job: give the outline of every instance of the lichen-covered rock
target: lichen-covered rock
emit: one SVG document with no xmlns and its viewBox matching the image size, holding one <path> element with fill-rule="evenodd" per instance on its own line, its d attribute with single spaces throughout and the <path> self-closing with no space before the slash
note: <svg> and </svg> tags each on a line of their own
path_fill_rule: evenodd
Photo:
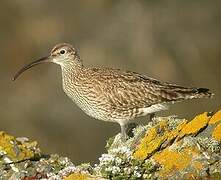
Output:
<svg viewBox="0 0 221 180">
<path fill-rule="evenodd" d="M 159 117 L 145 126 L 139 126 L 134 129 L 134 137 L 130 138 L 126 143 L 122 144 L 118 136 L 116 136 L 114 142 L 109 147 L 107 154 L 103 154 L 98 165 L 99 169 L 96 169 L 103 177 L 115 179 L 121 178 L 128 179 L 135 179 L 139 178 L 150 179 L 189 179 L 208 178 L 221 179 L 221 111 L 219 111 L 213 115 L 210 113 L 203 113 L 197 116 L 190 121 L 172 116 L 170 117 Z M 126 149 L 124 153 L 121 153 L 120 149 Z M 127 158 L 125 158 L 125 154 L 130 154 Z"/>
<path fill-rule="evenodd" d="M 126 142 L 122 142 L 119 134 L 114 137 L 109 139 L 106 147 L 107 153 L 101 155 L 99 159 L 99 163 L 92 166 L 89 164 L 74 165 L 68 158 L 57 155 L 44 155 L 39 149 L 36 142 L 29 141 L 27 138 L 17 138 L 0 131 L 0 179 L 17 179 L 26 180 L 45 179 L 58 180 L 62 179 L 69 180 L 120 179 L 205 179 L 221 179 L 221 110 L 212 115 L 211 113 L 203 113 L 190 120 L 180 119 L 174 116 L 166 117 L 157 117 L 151 122 L 144 126 L 130 126 L 134 128 L 129 130 L 130 137 Z"/>
<path fill-rule="evenodd" d="M 2 163 L 21 161 L 27 159 L 29 159 L 33 157 L 39 153 L 38 149 L 36 148 L 37 144 L 37 142 L 35 141 L 31 142 L 26 138 L 17 138 L 17 139 L 14 137 L 5 133 L 6 132 L 1 131 L 0 134 L 0 154 L 3 160 Z"/>
</svg>

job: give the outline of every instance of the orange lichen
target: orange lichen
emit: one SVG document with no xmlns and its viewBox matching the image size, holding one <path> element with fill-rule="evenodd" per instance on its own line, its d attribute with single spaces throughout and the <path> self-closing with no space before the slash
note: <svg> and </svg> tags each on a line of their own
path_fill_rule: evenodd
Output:
<svg viewBox="0 0 221 180">
<path fill-rule="evenodd" d="M 0 150 L 5 151 L 10 158 L 14 161 L 18 161 L 30 158 L 34 156 L 34 152 L 33 152 L 27 148 L 28 144 L 26 142 L 26 146 L 25 144 L 22 144 L 16 140 L 13 136 L 9 135 L 4 132 L 0 132 Z M 34 142 L 30 142 L 30 146 L 32 143 Z"/>
<path fill-rule="evenodd" d="M 154 127 L 150 129 L 145 136 L 141 141 L 141 142 L 134 154 L 134 157 L 140 159 L 144 159 L 150 154 L 158 148 L 161 143 L 161 139 L 155 137 L 157 137 L 157 131 L 155 127 Z"/>
<path fill-rule="evenodd" d="M 87 175 L 79 173 L 75 173 L 70 175 L 67 177 L 63 179 L 65 180 L 86 180 L 87 179 Z"/>
<path fill-rule="evenodd" d="M 142 140 L 137 149 L 134 153 L 133 156 L 136 158 L 141 159 L 145 159 L 149 157 L 150 157 L 163 143 L 164 147 L 169 145 L 172 140 L 176 138 L 179 134 L 179 132 L 183 127 L 186 123 L 186 121 L 182 121 L 174 130 L 168 130 L 168 121 L 163 120 L 161 121 L 160 121 L 158 125 L 150 129 Z M 159 132 L 161 133 L 156 133 Z"/>
<path fill-rule="evenodd" d="M 214 124 L 220 121 L 221 121 L 221 110 L 220 110 L 214 114 L 211 118 L 209 122 L 209 124 Z"/>
<path fill-rule="evenodd" d="M 219 141 L 221 141 L 221 124 L 220 124 L 216 126 L 212 133 L 212 137 Z"/>
<path fill-rule="evenodd" d="M 66 180 L 95 180 L 99 179 L 102 180 L 103 178 L 97 176 L 93 176 L 89 174 L 85 174 L 78 172 L 80 173 L 75 173 L 71 174 L 63 179 Z"/>
<path fill-rule="evenodd" d="M 147 144 L 145 143 L 141 144 L 141 145 L 137 151 L 135 151 L 134 156 L 135 158 L 140 159 L 145 159 L 149 157 L 151 155 L 159 148 L 163 141 L 163 137 L 157 137 L 156 139 Z"/>
<path fill-rule="evenodd" d="M 180 133 L 179 138 L 181 138 L 186 135 L 195 134 L 199 132 L 202 128 L 206 127 L 210 119 L 210 116 L 207 115 L 207 112 L 205 112 L 197 116 L 191 121 L 184 126 Z"/>
<path fill-rule="evenodd" d="M 166 128 L 168 124 L 168 120 L 167 119 L 163 119 L 163 117 L 161 121 L 159 121 L 159 124 L 157 126 L 158 129 L 165 129 Z"/>
<path fill-rule="evenodd" d="M 147 143 L 151 141 L 156 138 L 157 134 L 156 128 L 151 128 L 147 133 L 145 136 L 145 137 L 142 141 L 142 142 L 146 142 Z"/>
<path fill-rule="evenodd" d="M 155 153 L 157 154 L 153 155 L 153 159 L 157 162 L 162 165 L 163 168 L 160 170 L 160 174 L 163 175 L 167 175 L 172 173 L 176 171 L 179 171 L 185 168 L 189 165 L 191 160 L 191 156 L 187 151 L 179 152 L 172 151 L 167 148 L 165 149 L 159 153 Z"/>
</svg>

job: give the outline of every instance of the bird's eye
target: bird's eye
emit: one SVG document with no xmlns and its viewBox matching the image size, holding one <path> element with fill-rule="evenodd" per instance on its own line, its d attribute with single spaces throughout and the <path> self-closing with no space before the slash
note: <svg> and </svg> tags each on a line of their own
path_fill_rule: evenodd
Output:
<svg viewBox="0 0 221 180">
<path fill-rule="evenodd" d="M 67 52 L 65 50 L 61 50 L 60 53 L 61 54 L 65 54 Z"/>
</svg>

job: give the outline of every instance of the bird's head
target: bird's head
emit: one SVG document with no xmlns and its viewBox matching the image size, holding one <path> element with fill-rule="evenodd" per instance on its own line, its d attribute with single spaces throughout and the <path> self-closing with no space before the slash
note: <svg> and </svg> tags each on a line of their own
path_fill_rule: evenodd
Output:
<svg viewBox="0 0 221 180">
<path fill-rule="evenodd" d="M 50 54 L 44 57 L 34 61 L 21 68 L 15 75 L 13 79 L 14 80 L 16 80 L 19 76 L 21 74 L 28 69 L 36 65 L 47 62 L 52 62 L 58 64 L 63 67 L 68 67 L 73 66 L 73 69 L 76 65 L 76 68 L 82 66 L 82 63 L 80 58 L 78 54 L 76 49 L 71 45 L 66 43 L 61 43 L 63 44 L 58 44 L 51 50 Z"/>
</svg>

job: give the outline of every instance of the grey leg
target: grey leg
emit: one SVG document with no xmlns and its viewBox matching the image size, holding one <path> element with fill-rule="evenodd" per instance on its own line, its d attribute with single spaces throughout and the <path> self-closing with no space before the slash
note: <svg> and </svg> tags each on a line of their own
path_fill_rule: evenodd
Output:
<svg viewBox="0 0 221 180">
<path fill-rule="evenodd" d="M 120 124 L 121 128 L 121 138 L 123 142 L 125 142 L 127 138 L 126 129 L 126 124 Z"/>
</svg>

